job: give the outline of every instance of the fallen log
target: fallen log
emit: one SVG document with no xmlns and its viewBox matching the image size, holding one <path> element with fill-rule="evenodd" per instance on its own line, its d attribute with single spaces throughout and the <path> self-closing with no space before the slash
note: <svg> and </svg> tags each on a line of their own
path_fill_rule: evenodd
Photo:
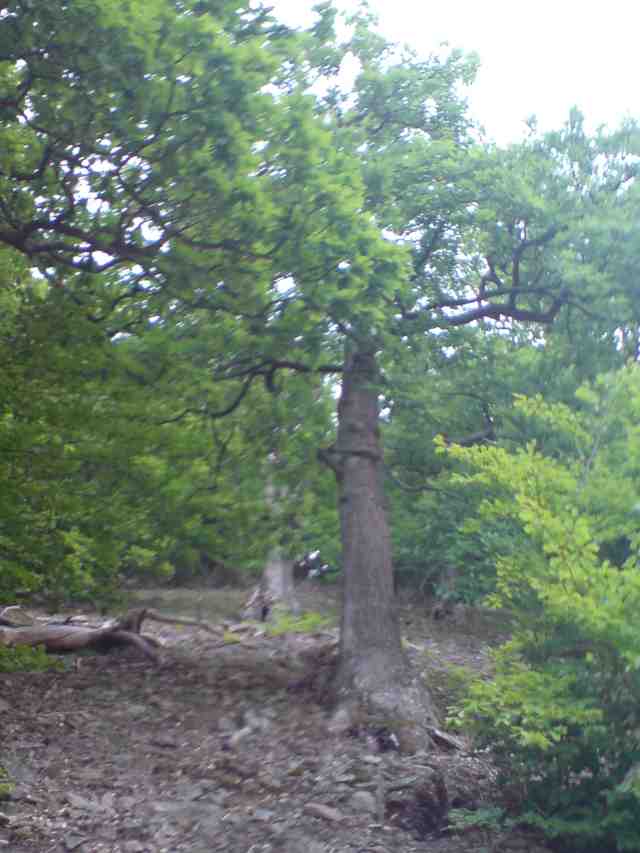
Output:
<svg viewBox="0 0 640 853">
<path fill-rule="evenodd" d="M 86 649 L 92 649 L 99 652 L 107 652 L 117 647 L 130 646 L 136 648 L 146 657 L 155 663 L 160 663 L 160 656 L 157 650 L 158 644 L 154 639 L 140 634 L 140 629 L 146 613 L 143 609 L 129 612 L 123 619 L 97 627 L 67 623 L 47 623 L 40 625 L 5 626 L 8 620 L 4 619 L 0 632 L 0 645 L 11 647 L 22 645 L 31 646 L 43 646 L 47 652 L 56 653 L 74 652 Z"/>
<path fill-rule="evenodd" d="M 223 629 L 205 622 L 184 617 L 164 615 L 145 608 L 138 608 L 130 611 L 121 618 L 98 626 L 73 623 L 74 616 L 70 616 L 62 622 L 56 621 L 42 623 L 18 624 L 5 617 L 8 612 L 21 609 L 18 605 L 6 607 L 0 611 L 0 645 L 11 647 L 20 645 L 35 646 L 42 645 L 48 653 L 61 653 L 92 649 L 101 653 L 108 652 L 117 647 L 134 646 L 146 657 L 156 663 L 160 661 L 158 650 L 159 643 L 154 638 L 141 634 L 142 623 L 146 619 L 163 623 L 190 626 L 217 636 L 223 635 Z"/>
</svg>

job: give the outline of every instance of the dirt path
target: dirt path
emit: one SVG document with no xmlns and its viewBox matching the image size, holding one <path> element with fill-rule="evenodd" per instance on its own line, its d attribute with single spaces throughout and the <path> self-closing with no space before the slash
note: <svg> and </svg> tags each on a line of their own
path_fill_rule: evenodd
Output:
<svg viewBox="0 0 640 853">
<path fill-rule="evenodd" d="M 449 805 L 471 807 L 490 802 L 493 786 L 488 761 L 467 753 L 422 752 L 410 757 L 385 749 L 384 738 L 371 733 L 339 738 L 329 737 L 322 705 L 322 649 L 330 649 L 331 636 L 245 636 L 242 642 L 219 646 L 215 638 L 193 629 L 162 626 L 151 631 L 163 644 L 163 664 L 154 668 L 130 651 L 102 657 L 79 657 L 66 672 L 0 675 L 0 710 L 2 714 L 0 761 L 16 784 L 10 800 L 0 804 L 0 847 L 15 853 L 63 853 L 212 853 L 277 853 L 400 853 L 487 849 L 487 837 L 443 835 L 441 816 L 433 815 L 433 785 L 445 778 Z M 486 666 L 487 644 L 464 636 L 421 636 L 413 624 L 410 651 L 437 666 L 445 674 L 436 688 L 445 693 L 448 662 L 476 666 Z M 319 678 L 308 678 L 310 659 Z"/>
</svg>

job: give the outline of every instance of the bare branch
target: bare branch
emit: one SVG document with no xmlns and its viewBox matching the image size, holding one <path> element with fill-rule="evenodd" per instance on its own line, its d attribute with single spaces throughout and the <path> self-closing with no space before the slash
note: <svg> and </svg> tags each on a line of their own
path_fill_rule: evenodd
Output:
<svg viewBox="0 0 640 853">
<path fill-rule="evenodd" d="M 533 322 L 547 325 L 553 321 L 561 309 L 568 301 L 568 293 L 562 290 L 547 310 L 520 309 L 510 304 L 493 304 L 481 305 L 474 309 L 449 317 L 441 316 L 434 325 L 438 328 L 444 328 L 462 326 L 481 319 L 496 319 L 505 318 L 525 322 Z"/>
</svg>

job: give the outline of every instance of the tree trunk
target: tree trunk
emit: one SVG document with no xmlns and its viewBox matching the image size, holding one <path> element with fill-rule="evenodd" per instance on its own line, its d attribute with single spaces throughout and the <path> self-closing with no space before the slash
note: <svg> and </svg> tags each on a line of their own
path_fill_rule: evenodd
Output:
<svg viewBox="0 0 640 853">
<path fill-rule="evenodd" d="M 243 617 L 265 621 L 269 618 L 274 607 L 279 607 L 298 617 L 300 609 L 295 590 L 293 573 L 295 560 L 287 553 L 284 545 L 280 544 L 272 547 L 269 552 L 260 582 L 245 605 L 243 611 Z M 266 502 L 272 517 L 278 519 L 281 525 L 293 523 L 283 511 L 283 504 L 287 494 L 285 490 L 276 488 L 272 481 L 268 481 L 265 490 Z M 283 543 L 286 539 L 283 530 L 280 537 Z"/>
<path fill-rule="evenodd" d="M 280 544 L 271 548 L 263 574 L 262 583 L 266 593 L 271 596 L 274 603 L 278 603 L 293 614 L 298 615 L 300 610 L 294 588 L 293 569 L 295 561 L 291 555 L 287 554 L 284 544 Z M 272 517 L 279 518 L 281 526 L 285 527 L 294 523 L 292 517 L 287 517 L 287 513 L 283 511 L 283 506 L 286 502 L 287 489 L 282 487 L 278 489 L 272 482 L 268 482 L 266 488 L 266 500 Z M 281 543 L 285 542 L 287 538 L 284 528 L 280 534 Z"/>
<path fill-rule="evenodd" d="M 295 590 L 293 575 L 294 561 L 291 557 L 285 556 L 283 548 L 278 546 L 271 549 L 268 556 L 262 579 L 266 594 L 270 596 L 274 603 L 279 604 L 294 615 L 299 615 L 300 609 Z"/>
<path fill-rule="evenodd" d="M 383 482 L 383 455 L 379 432 L 379 379 L 374 350 L 353 349 L 347 353 L 343 375 L 343 384 L 338 409 L 338 432 L 335 447 L 325 457 L 333 467 L 338 481 L 344 579 L 340 653 L 336 682 L 338 707 L 353 707 L 354 698 L 370 717 L 406 723 L 423 729 L 435 722 L 431 699 L 418 678 L 412 677 L 403 651 L 394 598 L 393 575 L 390 536 Z"/>
</svg>

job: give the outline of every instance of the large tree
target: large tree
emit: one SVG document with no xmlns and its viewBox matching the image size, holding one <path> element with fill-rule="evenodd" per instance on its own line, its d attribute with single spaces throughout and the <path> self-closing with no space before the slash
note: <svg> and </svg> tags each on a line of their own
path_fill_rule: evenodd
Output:
<svg viewBox="0 0 640 853">
<path fill-rule="evenodd" d="M 473 140 L 458 89 L 473 76 L 473 63 L 456 54 L 424 61 L 394 50 L 374 34 L 366 17 L 352 19 L 349 41 L 340 45 L 334 35 L 334 11 L 323 3 L 316 25 L 304 33 L 291 33 L 249 3 L 155 0 L 138 10 L 117 0 L 62 5 L 12 0 L 5 6 L 0 42 L 2 74 L 0 138 L 6 153 L 0 172 L 0 241 L 28 257 L 52 286 L 108 336 L 143 336 L 159 329 L 193 330 L 195 361 L 222 388 L 225 399 L 205 389 L 176 411 L 215 419 L 234 412 L 259 384 L 274 395 L 292 372 L 317 381 L 333 376 L 341 382 L 336 441 L 319 454 L 335 473 L 338 486 L 344 577 L 340 664 L 335 685 L 339 698 L 363 700 L 369 711 L 418 724 L 431 716 L 428 694 L 408 673 L 394 610 L 391 547 L 384 492 L 379 422 L 388 368 L 414 341 L 450 333 L 453 347 L 463 326 L 488 322 L 547 324 L 571 301 L 576 278 L 568 274 L 567 256 L 581 262 L 586 248 L 579 225 L 588 206 L 627 182 L 629 168 L 615 151 L 608 161 L 611 175 L 581 193 L 572 186 L 570 148 L 531 145 L 504 153 L 482 150 Z M 342 92 L 337 82 L 346 57 L 359 69 L 353 86 Z"/>
</svg>

